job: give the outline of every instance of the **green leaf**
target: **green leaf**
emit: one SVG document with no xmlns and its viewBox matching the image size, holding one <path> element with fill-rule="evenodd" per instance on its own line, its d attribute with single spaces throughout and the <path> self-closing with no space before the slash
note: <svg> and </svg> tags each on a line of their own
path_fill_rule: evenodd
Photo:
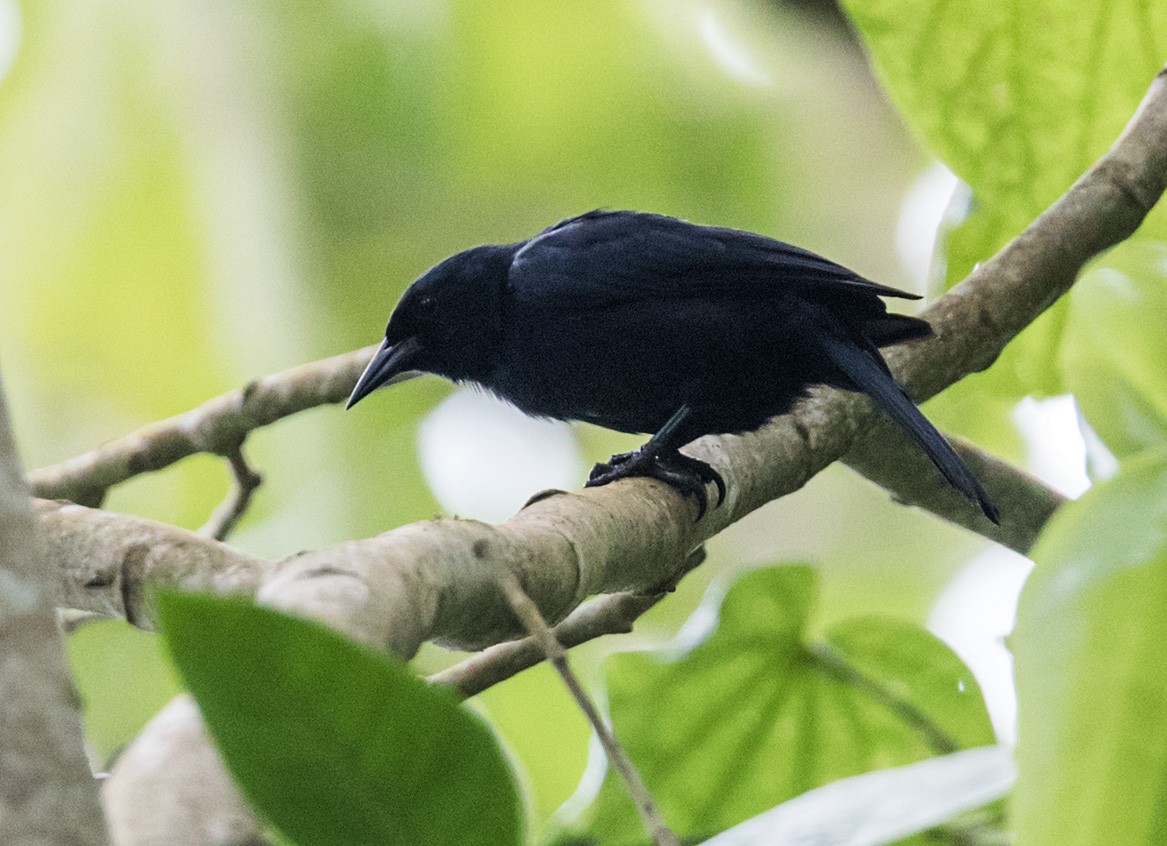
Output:
<svg viewBox="0 0 1167 846">
<path fill-rule="evenodd" d="M 706 835 L 717 832 L 820 785 L 869 770 L 900 765 L 967 746 L 981 746 L 994 740 L 980 691 L 971 674 L 953 653 L 928 633 L 897 621 L 870 619 L 848 621 L 830 632 L 825 642 L 809 643 L 805 639 L 816 588 L 812 569 L 800 565 L 755 570 L 738 579 L 721 604 L 717 629 L 682 656 L 640 653 L 616 654 L 608 664 L 609 703 L 615 733 L 638 765 L 667 822 L 683 835 Z M 590 833 L 606 844 L 637 840 L 638 824 L 621 784 L 610 772 L 592 809 Z"/>
<path fill-rule="evenodd" d="M 1167 444 L 1167 355 L 1164 350 L 1164 318 L 1167 314 L 1167 243 L 1144 240 L 1121 245 L 1107 256 L 1107 266 L 1094 268 L 1080 279 L 1071 293 L 1069 316 L 1059 358 L 1066 383 L 1074 393 L 1085 417 L 1111 451 L 1120 457 Z"/>
<path fill-rule="evenodd" d="M 892 769 L 881 770 L 837 781 L 799 796 L 705 841 L 705 846 L 783 846 L 794 843 L 829 844 L 833 846 L 878 846 L 932 828 L 963 812 L 989 803 L 1004 795 L 1015 777 L 1010 749 L 994 746 L 967 750 Z"/>
<path fill-rule="evenodd" d="M 907 727 L 915 727 L 932 750 L 952 750 L 975 747 L 993 742 L 994 736 L 977 683 L 964 663 L 932 634 L 913 624 L 901 620 L 866 617 L 842 622 L 827 632 L 827 642 L 846 668 L 841 678 L 867 694 L 873 703 L 882 703 Z"/>
<path fill-rule="evenodd" d="M 871 53 L 877 72 L 909 124 L 973 191 L 972 210 L 962 224 L 946 236 L 947 285 L 957 282 L 990 256 L 1057 198 L 1116 138 L 1167 57 L 1167 3 L 1162 0 L 1047 0 L 1038 4 L 989 0 L 957 4 L 944 0 L 845 0 L 845 5 Z M 1010 346 L 981 386 L 993 392 L 1050 394 L 1062 391 L 1054 364 L 1065 308 L 1059 304 Z M 1166 215 L 1152 214 L 1142 233 L 1164 235 Z"/>
<path fill-rule="evenodd" d="M 845 5 L 872 56 L 877 72 L 908 122 L 974 192 L 976 210 L 963 230 L 971 244 L 990 245 L 972 250 L 962 244 L 950 247 L 950 279 L 960 278 L 1061 194 L 1116 138 L 1167 57 L 1167 3 L 1157 0 L 1050 0 L 1030 4 L 991 0 L 955 4 L 944 0 L 845 0 Z"/>
<path fill-rule="evenodd" d="M 1108 842 L 1128 846 L 1163 842 L 1163 799 L 1167 776 L 1167 673 L 1163 672 L 1167 643 L 1167 453 L 1158 451 L 1127 463 L 1114 478 L 1064 507 L 1051 522 L 1033 553 L 1037 566 L 1021 597 L 1016 632 L 1012 637 L 1019 702 L 1018 782 L 1014 793 L 1013 816 L 1019 842 L 1031 846 L 1084 846 Z"/>
<path fill-rule="evenodd" d="M 519 803 L 513 777 L 489 729 L 445 691 L 427 686 L 402 665 L 323 626 L 237 600 L 200 595 L 164 594 L 160 599 L 160 618 L 169 648 L 231 770 L 253 803 L 275 827 L 301 846 L 349 844 L 504 844 L 521 843 Z"/>
</svg>

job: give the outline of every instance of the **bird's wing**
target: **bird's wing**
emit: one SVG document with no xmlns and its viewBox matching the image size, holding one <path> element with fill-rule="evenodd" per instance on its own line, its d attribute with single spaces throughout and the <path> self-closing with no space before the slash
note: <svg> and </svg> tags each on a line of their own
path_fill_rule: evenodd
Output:
<svg viewBox="0 0 1167 846">
<path fill-rule="evenodd" d="M 702 296 L 748 296 L 771 297 L 793 288 L 809 298 L 848 301 L 884 296 L 918 298 L 911 294 L 871 282 L 846 268 L 813 253 L 761 235 L 729 229 L 700 226 L 666 216 L 634 212 L 597 210 L 560 222 L 538 234 L 516 253 L 509 276 L 516 297 L 525 301 L 542 301 L 580 308 L 597 308 L 644 298 L 660 299 Z"/>
</svg>

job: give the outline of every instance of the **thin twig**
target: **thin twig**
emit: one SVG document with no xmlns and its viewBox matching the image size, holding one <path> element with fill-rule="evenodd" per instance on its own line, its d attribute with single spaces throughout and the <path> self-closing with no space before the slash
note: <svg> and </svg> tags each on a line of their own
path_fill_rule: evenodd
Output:
<svg viewBox="0 0 1167 846">
<path fill-rule="evenodd" d="M 566 650 L 606 635 L 630 633 L 635 621 L 674 589 L 681 576 L 698 566 L 706 558 L 703 545 L 688 558 L 681 573 L 668 584 L 652 591 L 625 591 L 595 597 L 582 604 L 565 619 L 551 630 L 554 637 Z M 429 682 L 450 687 L 467 699 L 492 686 L 542 662 L 547 656 L 534 635 L 520 640 L 504 642 L 488 648 L 448 668 L 428 676 Z"/>
<path fill-rule="evenodd" d="M 536 605 L 526 593 L 513 573 L 507 571 L 500 574 L 499 584 L 509 605 L 560 675 L 569 691 L 595 731 L 611 763 L 624 781 L 654 844 L 658 846 L 681 846 L 678 837 L 666 824 L 636 767 L 600 716 L 597 709 L 568 665 L 565 649 L 552 632 Z"/>
<path fill-rule="evenodd" d="M 429 682 L 451 687 L 463 697 L 468 698 L 541 662 L 547 657 L 536 637 L 530 636 L 520 640 L 501 643 L 473 655 L 457 664 L 429 676 Z M 552 629 L 555 639 L 567 649 L 605 635 L 631 632 L 634 621 L 663 598 L 665 594 L 644 594 L 628 591 L 596 597 L 579 606 L 567 619 Z"/>
<path fill-rule="evenodd" d="M 234 529 L 249 505 L 255 491 L 262 483 L 262 476 L 253 470 L 247 462 L 240 445 L 225 455 L 232 472 L 232 489 L 222 503 L 216 508 L 207 522 L 197 533 L 223 542 Z"/>
</svg>

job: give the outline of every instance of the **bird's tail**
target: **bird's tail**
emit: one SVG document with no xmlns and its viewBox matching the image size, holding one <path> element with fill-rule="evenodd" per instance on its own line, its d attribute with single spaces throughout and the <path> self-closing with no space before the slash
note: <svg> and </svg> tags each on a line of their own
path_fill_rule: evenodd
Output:
<svg viewBox="0 0 1167 846">
<path fill-rule="evenodd" d="M 924 416 L 891 375 L 875 348 L 866 349 L 854 342 L 827 332 L 821 339 L 824 351 L 835 366 L 860 390 L 868 395 L 916 440 L 947 481 L 970 500 L 978 504 L 985 516 L 995 524 L 999 523 L 999 513 L 977 480 L 941 434 Z"/>
</svg>

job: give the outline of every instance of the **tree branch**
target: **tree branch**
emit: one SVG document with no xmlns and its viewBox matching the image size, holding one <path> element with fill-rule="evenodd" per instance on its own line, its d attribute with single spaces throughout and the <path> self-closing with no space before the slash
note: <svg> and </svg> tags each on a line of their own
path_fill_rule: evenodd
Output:
<svg viewBox="0 0 1167 846">
<path fill-rule="evenodd" d="M 107 842 L 96 783 L 85 759 L 79 699 L 72 683 L 56 623 L 49 580 L 11 432 L 3 393 L 0 389 L 0 842 L 15 844 L 101 844 Z"/>
<path fill-rule="evenodd" d="M 193 454 L 206 452 L 229 457 L 238 449 L 249 432 L 306 409 L 344 400 L 377 346 L 373 346 L 307 364 L 253 381 L 243 388 L 220 395 L 187 412 L 150 425 L 65 462 L 32 471 L 27 478 L 34 495 L 45 499 L 66 499 L 84 505 L 99 506 L 108 489 L 142 473 L 159 470 Z"/>
<path fill-rule="evenodd" d="M 1039 479 L 957 437 L 946 435 L 956 451 L 977 477 L 1002 515 L 1000 526 L 990 523 L 941 477 L 915 443 L 908 440 L 897 426 L 885 417 L 880 416 L 842 459 L 854 470 L 887 490 L 895 501 L 930 511 L 1023 554 L 1027 554 L 1047 521 L 1067 499 Z"/>
<path fill-rule="evenodd" d="M 57 577 L 55 602 L 56 606 L 91 612 L 107 618 L 122 619 L 141 628 L 153 629 L 153 612 L 148 603 L 147 586 L 254 596 L 271 564 L 208 538 L 174 526 L 140 518 L 60 501 L 34 500 L 34 504 L 48 556 L 50 571 Z"/>
<path fill-rule="evenodd" d="M 136 778 L 112 777 L 105 780 L 102 793 L 115 846 L 178 846 L 183 843 L 192 846 L 266 846 L 271 843 L 243 797 L 239 794 L 203 724 L 195 701 L 186 694 L 176 697 L 151 719 L 139 736 L 119 755 L 114 773 L 134 772 Z M 197 777 L 182 779 L 183 774 Z"/>
</svg>

